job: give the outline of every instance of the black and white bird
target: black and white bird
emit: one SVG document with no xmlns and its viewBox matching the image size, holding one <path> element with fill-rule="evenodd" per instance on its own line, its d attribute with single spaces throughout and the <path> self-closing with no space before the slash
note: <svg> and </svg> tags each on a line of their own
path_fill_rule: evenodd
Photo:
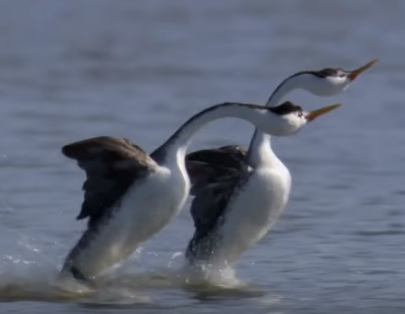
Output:
<svg viewBox="0 0 405 314">
<path fill-rule="evenodd" d="M 190 183 L 185 163 L 186 150 L 193 135 L 207 123 L 221 118 L 232 117 L 243 119 L 258 127 L 261 131 L 278 136 L 286 136 L 294 134 L 309 121 L 320 115 L 335 109 L 339 105 L 333 105 L 308 113 L 293 104 L 287 102 L 277 107 L 273 108 L 256 105 L 236 103 L 224 103 L 210 107 L 193 116 L 178 129 L 166 142 L 149 155 L 138 146 L 125 139 L 110 137 L 97 137 L 79 141 L 65 146 L 61 149 L 64 155 L 77 161 L 86 174 L 86 179 L 83 186 L 84 198 L 78 219 L 88 219 L 88 227 L 66 258 L 60 276 L 72 276 L 79 280 L 91 283 L 93 278 L 101 274 L 110 267 L 128 256 L 136 250 L 140 244 L 158 232 L 175 216 L 179 213 L 189 194 Z"/>
<path fill-rule="evenodd" d="M 247 250 L 264 237 L 285 207 L 289 198 L 291 183 L 291 176 L 288 170 L 271 148 L 270 136 L 256 129 L 247 152 L 242 146 L 227 146 L 211 149 L 202 150 L 191 153 L 186 156 L 186 162 L 192 185 L 191 193 L 194 197 L 191 206 L 191 214 L 194 222 L 195 232 L 186 249 L 186 258 L 190 265 L 208 264 L 224 267 L 235 261 Z M 289 92 L 296 89 L 303 89 L 320 96 L 330 96 L 340 93 L 363 72 L 372 66 L 378 60 L 374 60 L 350 72 L 339 68 L 328 68 L 318 71 L 304 71 L 296 73 L 282 81 L 272 94 L 267 102 L 266 106 L 270 108 L 274 106 Z M 290 110 L 284 106 L 274 108 L 279 114 L 283 114 L 285 110 Z"/>
</svg>

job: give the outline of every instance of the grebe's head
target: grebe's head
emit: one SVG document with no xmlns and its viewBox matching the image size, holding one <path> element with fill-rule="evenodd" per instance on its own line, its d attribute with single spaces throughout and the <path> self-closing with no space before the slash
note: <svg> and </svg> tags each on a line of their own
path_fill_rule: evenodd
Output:
<svg viewBox="0 0 405 314">
<path fill-rule="evenodd" d="M 290 102 L 286 101 L 280 105 L 269 109 L 274 116 L 271 135 L 280 136 L 287 136 L 295 134 L 301 130 L 303 126 L 321 116 L 332 111 L 333 110 L 339 108 L 342 104 L 335 104 L 323 107 L 319 109 L 312 111 L 304 111 L 301 107 Z"/>
<path fill-rule="evenodd" d="M 378 61 L 375 59 L 366 64 L 354 70 L 350 70 L 350 71 L 339 68 L 327 68 L 317 71 L 303 71 L 295 74 L 290 78 L 295 78 L 299 80 L 302 84 L 302 88 L 307 90 L 312 93 L 319 96 L 332 96 L 341 92 L 347 88 L 360 74 L 364 72 L 371 67 Z"/>
</svg>

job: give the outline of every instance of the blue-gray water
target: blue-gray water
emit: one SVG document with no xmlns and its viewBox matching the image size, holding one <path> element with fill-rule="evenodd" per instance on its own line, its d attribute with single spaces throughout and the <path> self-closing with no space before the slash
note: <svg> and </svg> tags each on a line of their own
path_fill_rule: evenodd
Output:
<svg viewBox="0 0 405 314">
<path fill-rule="evenodd" d="M 0 253 L 0 313 L 94 313 L 98 312 L 159 313 L 334 313 L 403 313 L 405 309 L 405 216 L 404 212 L 405 188 L 405 105 L 404 100 L 405 2 L 372 0 L 308 1 L 154 1 L 3 1 L 0 6 Z M 236 267 L 236 274 L 244 283 L 243 287 L 228 290 L 196 289 L 177 284 L 171 275 L 177 268 L 193 227 L 187 209 L 110 276 L 111 286 L 95 296 L 80 298 L 59 297 L 51 283 L 67 252 L 77 239 L 86 223 L 75 221 L 82 199 L 81 185 L 85 174 L 71 161 L 63 157 L 59 149 L 65 143 L 97 135 L 125 136 L 150 151 L 161 143 L 189 116 L 209 105 L 225 101 L 264 102 L 277 83 L 296 71 L 335 66 L 351 69 L 377 57 L 380 62 L 355 82 L 347 91 L 335 97 L 319 98 L 298 91 L 287 98 L 309 109 L 342 101 L 346 106 L 305 128 L 298 136 L 274 140 L 274 148 L 293 174 L 293 193 L 285 212 L 268 236 L 254 248 L 245 254 Z M 193 149 L 235 143 L 247 145 L 253 128 L 242 122 L 231 119 L 213 123 L 195 138 Z"/>
</svg>

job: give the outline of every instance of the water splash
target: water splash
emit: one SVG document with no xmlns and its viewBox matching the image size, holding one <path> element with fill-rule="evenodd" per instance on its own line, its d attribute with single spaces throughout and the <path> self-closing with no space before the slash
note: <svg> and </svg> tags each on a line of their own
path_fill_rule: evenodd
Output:
<svg viewBox="0 0 405 314">
<path fill-rule="evenodd" d="M 8 260 L 7 265 L 3 265 L 0 274 L 0 302 L 23 301 L 64 302 L 74 302 L 89 306 L 117 306 L 137 304 L 156 304 L 160 300 L 153 300 L 148 296 L 168 289 L 190 294 L 199 299 L 210 297 L 256 297 L 263 294 L 236 278 L 234 270 L 230 268 L 220 269 L 212 267 L 200 268 L 191 267 L 185 262 L 183 254 L 179 252 L 173 253 L 164 267 L 134 272 L 134 267 L 117 267 L 104 276 L 95 280 L 95 287 L 90 288 L 79 283 L 71 277 L 61 277 L 58 268 L 49 261 L 49 257 L 44 261 L 39 250 L 30 245 L 27 250 L 37 253 L 37 258 L 26 260 L 20 256 L 6 256 L 2 259 Z"/>
<path fill-rule="evenodd" d="M 72 302 L 88 304 L 129 304 L 150 302 L 150 299 L 140 294 L 136 291 L 128 287 L 117 285 L 99 285 L 97 289 L 93 290 L 81 284 L 76 281 L 65 278 L 59 278 L 59 272 L 56 268 L 48 269 L 35 265 L 31 265 L 23 271 L 21 268 L 11 272 L 3 272 L 0 276 L 0 301 L 4 302 L 19 301 L 34 301 L 57 302 Z"/>
</svg>

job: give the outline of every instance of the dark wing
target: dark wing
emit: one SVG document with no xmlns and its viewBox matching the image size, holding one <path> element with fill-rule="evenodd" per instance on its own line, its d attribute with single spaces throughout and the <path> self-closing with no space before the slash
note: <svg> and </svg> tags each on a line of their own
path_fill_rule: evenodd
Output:
<svg viewBox="0 0 405 314">
<path fill-rule="evenodd" d="M 202 162 L 214 165 L 226 167 L 239 169 L 245 165 L 245 158 L 247 150 L 241 146 L 237 145 L 230 145 L 212 149 L 208 149 L 200 150 L 187 154 L 186 159 L 188 161 L 195 161 Z"/>
<path fill-rule="evenodd" d="M 192 238 L 189 242 L 186 251 L 186 257 L 190 262 L 207 260 L 214 253 L 217 240 L 217 235 L 216 231 L 220 228 L 224 221 L 225 215 L 234 196 L 237 191 L 243 184 L 248 177 L 248 173 L 244 172 L 238 172 L 237 174 L 223 177 L 213 183 L 209 183 L 198 191 L 191 204 L 191 215 L 194 222 L 195 230 Z"/>
<path fill-rule="evenodd" d="M 192 186 L 190 193 L 194 195 L 207 184 L 215 182 L 224 177 L 228 177 L 237 176 L 238 173 L 242 171 L 246 171 L 247 165 L 245 159 L 247 151 L 246 149 L 240 146 L 232 145 L 225 146 L 214 149 L 208 149 L 196 151 L 191 153 L 186 156 L 186 165 L 188 173 L 189 174 Z"/>
<path fill-rule="evenodd" d="M 194 240 L 200 239 L 206 237 L 217 225 L 223 215 L 232 195 L 238 187 L 245 173 L 239 173 L 220 178 L 215 182 L 207 184 L 205 187 L 200 189 L 193 199 L 190 210 L 194 223 L 195 229 Z"/>
<path fill-rule="evenodd" d="M 191 184 L 190 195 L 195 196 L 201 191 L 205 190 L 208 185 L 219 182 L 225 179 L 230 177 L 237 176 L 239 172 L 236 168 L 232 168 L 215 165 L 197 161 L 187 161 L 186 165 L 188 174 L 190 178 Z"/>
<path fill-rule="evenodd" d="M 76 160 L 78 164 L 86 173 L 86 179 L 83 185 L 84 197 L 80 213 L 76 218 L 79 219 L 89 218 L 89 226 L 94 223 L 121 198 L 134 181 L 143 177 L 156 166 L 156 163 L 138 146 L 125 139 L 103 136 L 88 139 L 72 143 L 67 145 L 62 148 L 62 153 L 69 158 Z"/>
</svg>

